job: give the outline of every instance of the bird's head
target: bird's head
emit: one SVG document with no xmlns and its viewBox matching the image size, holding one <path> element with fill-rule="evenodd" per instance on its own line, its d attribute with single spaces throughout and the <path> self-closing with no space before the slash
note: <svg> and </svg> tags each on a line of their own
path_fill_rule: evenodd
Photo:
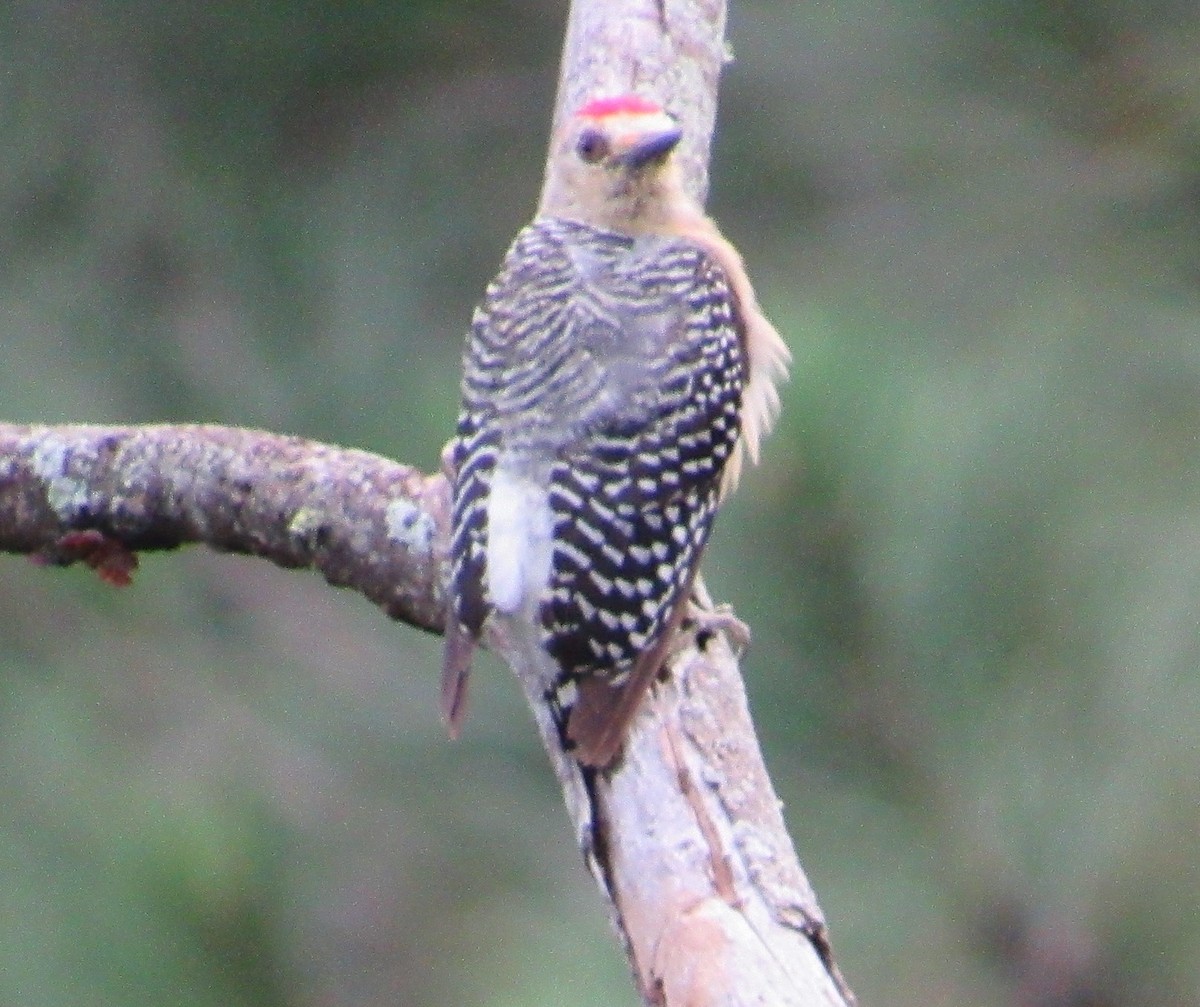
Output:
<svg viewBox="0 0 1200 1007">
<path fill-rule="evenodd" d="M 660 230 L 662 220 L 682 193 L 679 172 L 672 155 L 683 134 L 676 120 L 655 102 L 632 94 L 592 99 L 580 107 L 563 126 L 555 141 L 543 204 L 543 213 L 572 218 L 615 230 L 636 233 Z"/>
</svg>

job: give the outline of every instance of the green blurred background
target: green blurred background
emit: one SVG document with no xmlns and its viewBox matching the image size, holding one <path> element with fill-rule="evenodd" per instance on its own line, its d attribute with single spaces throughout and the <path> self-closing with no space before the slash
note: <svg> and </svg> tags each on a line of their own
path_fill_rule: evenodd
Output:
<svg viewBox="0 0 1200 1007">
<path fill-rule="evenodd" d="M 746 254 L 763 301 L 796 353 L 780 429 L 720 522 L 705 573 L 755 630 L 745 672 L 765 747 L 801 857 L 828 913 L 839 961 L 865 1004 L 1093 1007 L 1200 1003 L 1200 17 L 1193 1 L 743 2 L 735 6 L 713 170 L 712 210 Z M 436 718 L 437 642 L 309 576 L 198 551 L 146 558 L 133 588 L 118 593 L 82 571 L 46 572 L 10 556 L 0 569 L 0 1005 L 633 1005 L 631 986 L 514 685 L 494 661 L 483 662 L 465 739 L 448 744 Z M 536 199 L 566 5 L 550 1 L 97 3 L 6 3 L 0 11 L 0 415 L 19 422 L 201 420 L 265 427 L 367 448 L 433 469 L 456 410 L 458 351 L 472 304 Z"/>
</svg>

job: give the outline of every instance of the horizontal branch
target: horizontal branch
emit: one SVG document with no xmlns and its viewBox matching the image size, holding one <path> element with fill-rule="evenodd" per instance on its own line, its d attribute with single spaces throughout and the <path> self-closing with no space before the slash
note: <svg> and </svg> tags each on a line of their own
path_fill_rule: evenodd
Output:
<svg viewBox="0 0 1200 1007">
<path fill-rule="evenodd" d="M 368 597 L 393 618 L 436 633 L 442 631 L 444 600 L 440 571 L 449 493 L 446 481 L 370 453 L 259 431 L 207 425 L 97 426 L 25 426 L 0 423 L 0 551 L 31 554 L 46 562 L 67 564 L 81 558 L 76 531 L 94 531 L 131 551 L 171 549 L 190 543 L 205 544 L 217 550 L 261 556 L 284 568 L 315 568 L 330 584 L 349 587 Z"/>
</svg>

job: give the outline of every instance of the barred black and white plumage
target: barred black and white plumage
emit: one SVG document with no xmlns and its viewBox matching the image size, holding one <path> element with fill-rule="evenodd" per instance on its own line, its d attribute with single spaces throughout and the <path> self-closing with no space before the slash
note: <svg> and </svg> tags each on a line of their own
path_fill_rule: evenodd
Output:
<svg viewBox="0 0 1200 1007">
<path fill-rule="evenodd" d="M 713 523 L 724 466 L 736 446 L 746 365 L 733 302 L 725 275 L 704 249 L 682 239 L 624 236 L 567 220 L 542 218 L 520 233 L 474 318 L 464 362 L 463 407 L 454 448 L 455 485 L 451 555 L 451 594 L 455 617 L 467 633 L 477 637 L 495 604 L 512 608 L 512 600 L 490 596 L 488 562 L 524 563 L 489 541 L 488 512 L 498 465 L 544 488 L 550 524 L 550 575 L 536 597 L 536 615 L 544 630 L 544 645 L 562 668 L 564 682 L 587 674 L 619 678 L 661 634 L 687 586 Z"/>
<path fill-rule="evenodd" d="M 672 153 L 682 134 L 675 121 L 651 101 L 625 96 L 586 103 L 556 136 L 540 214 L 517 238 L 474 317 L 464 358 L 463 405 L 451 458 L 454 473 L 448 614 L 443 679 L 443 711 L 453 733 L 461 719 L 471 652 L 480 637 L 501 631 L 513 670 L 544 692 L 562 733 L 581 763 L 608 766 L 619 749 L 626 726 L 665 658 L 668 640 L 678 624 L 720 500 L 735 484 L 743 454 L 753 459 L 779 405 L 774 382 L 786 372 L 787 348 L 759 309 L 740 257 L 683 189 Z"/>
</svg>

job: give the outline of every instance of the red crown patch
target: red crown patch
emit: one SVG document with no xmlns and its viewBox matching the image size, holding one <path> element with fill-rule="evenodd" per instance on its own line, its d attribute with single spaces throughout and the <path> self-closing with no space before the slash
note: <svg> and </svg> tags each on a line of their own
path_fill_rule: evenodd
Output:
<svg viewBox="0 0 1200 1007">
<path fill-rule="evenodd" d="M 625 114 L 657 114 L 663 111 L 657 103 L 649 99 L 633 94 L 593 99 L 582 106 L 577 112 L 578 116 L 590 118 L 604 118 L 612 115 Z"/>
</svg>

